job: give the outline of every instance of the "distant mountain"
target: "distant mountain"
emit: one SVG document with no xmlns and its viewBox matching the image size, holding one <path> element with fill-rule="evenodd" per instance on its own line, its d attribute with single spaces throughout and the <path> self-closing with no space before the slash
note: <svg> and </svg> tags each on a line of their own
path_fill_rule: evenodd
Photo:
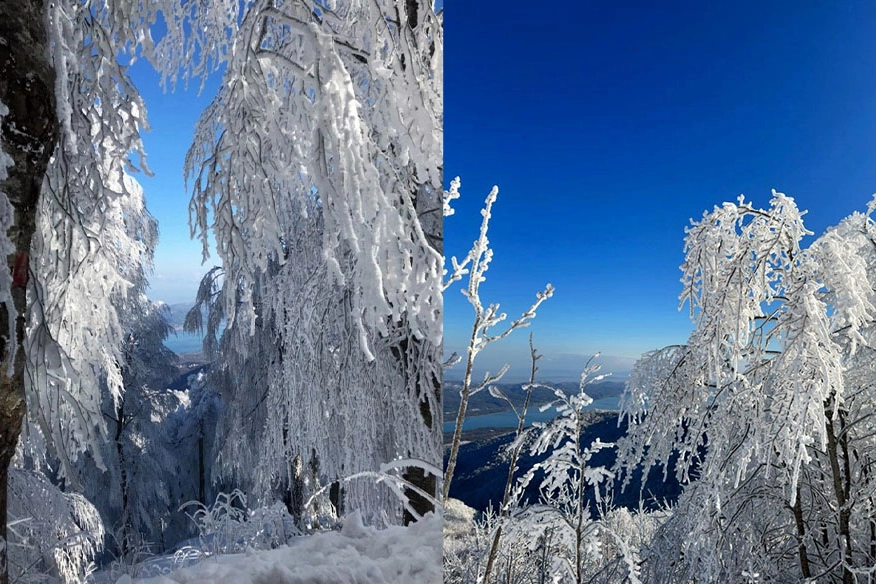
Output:
<svg viewBox="0 0 876 584">
<path fill-rule="evenodd" d="M 165 317 L 172 330 L 171 334 L 165 339 L 164 344 L 178 355 L 181 361 L 181 367 L 185 368 L 204 364 L 206 361 L 202 351 L 203 337 L 200 333 L 184 333 L 183 326 L 186 315 L 192 307 L 192 303 L 177 303 L 173 304 L 165 304 L 167 310 Z"/>
<path fill-rule="evenodd" d="M 167 305 L 169 312 L 166 316 L 168 323 L 176 330 L 182 330 L 186 315 L 193 306 L 191 303 L 176 303 Z"/>
<path fill-rule="evenodd" d="M 474 367 L 475 377 L 482 379 L 485 372 L 490 371 L 494 373 L 508 363 L 510 367 L 504 378 L 504 382 L 524 382 L 529 379 L 530 369 L 530 354 L 523 347 L 517 347 L 505 352 L 497 351 L 493 354 L 486 353 L 479 355 Z M 578 383 L 582 370 L 592 357 L 588 355 L 572 353 L 551 353 L 543 356 L 539 363 L 539 379 Z M 626 379 L 637 359 L 629 357 L 621 357 L 602 354 L 594 363 L 600 365 L 602 373 L 609 373 L 614 381 Z M 465 370 L 464 362 L 444 370 L 444 381 L 461 381 Z M 454 347 L 445 347 L 447 356 L 454 351 L 465 357 L 465 348 Z"/>
<path fill-rule="evenodd" d="M 449 495 L 480 511 L 485 511 L 491 504 L 498 505 L 501 501 L 507 477 L 510 454 L 507 449 L 514 436 L 513 432 L 498 433 L 484 429 L 472 433 L 465 432 L 462 440 L 467 441 L 460 448 L 455 472 Z M 674 466 L 670 465 L 668 480 L 664 482 L 660 470 L 652 470 L 644 487 L 645 508 L 658 508 L 664 503 L 675 502 L 682 489 L 674 477 Z M 582 436 L 585 444 L 589 444 L 598 437 L 605 442 L 614 442 L 626 433 L 627 423 L 618 424 L 617 414 L 613 412 L 593 411 L 588 413 L 590 422 Z M 641 485 L 641 471 L 634 471 L 630 486 L 622 493 L 619 481 L 614 482 L 614 504 L 638 510 Z M 607 448 L 595 454 L 591 462 L 593 466 L 603 465 L 609 468 L 615 463 L 615 449 Z M 518 464 L 519 470 L 516 476 L 520 477 L 542 458 L 528 455 L 528 449 L 524 447 L 524 453 Z M 526 491 L 525 496 L 530 502 L 538 502 L 538 484 L 542 478 L 537 475 Z M 445 450 L 445 464 L 449 448 Z"/>
<path fill-rule="evenodd" d="M 486 388 L 470 398 L 466 415 L 473 416 L 509 411 L 509 407 L 506 401 L 493 397 Z M 445 421 L 451 421 L 455 419 L 459 408 L 462 383 L 445 380 L 443 385 L 442 402 Z M 624 387 L 624 381 L 608 380 L 587 385 L 586 391 L 594 400 L 609 397 L 617 397 L 622 394 Z M 494 385 L 500 388 L 516 407 L 522 406 L 525 399 L 525 392 L 522 388 L 523 384 L 519 383 L 499 383 Z M 542 388 L 535 388 L 531 400 L 531 406 L 535 407 L 553 401 L 554 395 L 552 391 Z M 568 394 L 577 393 L 579 382 L 560 382 L 550 384 L 562 390 Z"/>
</svg>

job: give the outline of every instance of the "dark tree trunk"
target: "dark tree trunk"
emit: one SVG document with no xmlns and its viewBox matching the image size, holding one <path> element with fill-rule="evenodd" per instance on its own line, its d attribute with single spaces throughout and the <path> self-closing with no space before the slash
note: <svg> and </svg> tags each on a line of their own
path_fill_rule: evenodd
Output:
<svg viewBox="0 0 876 584">
<path fill-rule="evenodd" d="M 28 256 L 36 223 L 36 212 L 42 181 L 59 132 L 54 89 L 54 72 L 48 60 L 47 20 L 44 1 L 40 0 L 1 0 L 0 5 L 0 100 L 9 110 L 0 127 L 0 146 L 14 160 L 7 177 L 0 185 L 13 208 L 13 224 L 6 234 L 17 250 L 5 260 L 13 278 L 12 293 L 13 307 L 0 303 L 0 584 L 8 584 L 6 545 L 8 468 L 15 450 L 25 412 L 23 343 L 26 309 L 26 288 L 29 271 Z M 9 338 L 10 328 L 14 331 L 14 338 Z M 14 312 L 18 317 L 11 323 Z"/>
<path fill-rule="evenodd" d="M 802 500 L 801 490 L 798 484 L 796 492 L 796 501 L 793 510 L 797 532 L 798 552 L 798 556 L 801 569 L 801 575 L 805 578 L 811 578 L 811 571 L 807 549 L 805 544 L 806 530 L 804 515 L 802 507 Z"/>
<path fill-rule="evenodd" d="M 335 481 L 331 483 L 329 490 L 329 499 L 334 508 L 336 517 L 341 517 L 343 514 L 343 502 L 344 490 L 340 481 Z"/>
<path fill-rule="evenodd" d="M 429 342 L 422 342 L 412 338 L 407 338 L 399 341 L 397 345 L 391 347 L 392 354 L 398 363 L 402 374 L 407 380 L 414 379 L 415 383 L 425 385 L 425 393 L 430 391 L 440 396 L 440 388 L 441 380 L 433 376 L 424 381 L 420 377 L 418 368 L 423 366 L 424 361 L 434 357 L 431 353 Z M 437 477 L 418 467 L 409 467 L 402 473 L 402 478 L 412 485 L 433 497 L 437 497 Z M 405 489 L 405 494 L 411 509 L 420 516 L 435 510 L 432 502 L 413 489 Z M 423 398 L 419 403 L 419 408 L 423 424 L 428 430 L 435 432 L 437 427 L 428 402 Z M 403 519 L 405 526 L 418 519 L 405 508 Z M 428 461 L 437 466 L 436 461 Z"/>
<path fill-rule="evenodd" d="M 437 496 L 437 477 L 417 467 L 411 467 L 404 473 L 403 478 L 416 487 L 427 493 L 431 494 L 433 498 Z M 407 489 L 406 494 L 414 511 L 421 516 L 434 510 L 434 506 L 430 501 L 411 489 Z M 423 399 L 419 405 L 424 425 L 433 432 L 436 427 L 432 413 L 427 402 Z M 437 394 L 440 390 L 440 379 L 430 379 L 430 389 Z M 406 511 L 404 515 L 404 524 L 408 525 L 416 520 L 414 516 Z M 434 463 L 437 461 L 429 461 Z"/>
<path fill-rule="evenodd" d="M 304 507 L 304 488 L 303 465 L 300 455 L 296 455 L 290 463 L 289 476 L 289 484 L 288 488 L 284 493 L 284 502 L 288 511 L 293 518 L 298 527 L 303 527 Z"/>
<path fill-rule="evenodd" d="M 838 514 L 838 534 L 842 541 L 844 563 L 842 567 L 842 584 L 853 584 L 854 576 L 849 569 L 849 565 L 853 564 L 853 552 L 850 528 L 851 513 L 848 504 L 848 490 L 849 482 L 841 469 L 841 449 L 847 453 L 847 448 L 845 444 L 845 433 L 838 441 L 837 434 L 832 417 L 832 403 L 830 400 L 825 409 L 826 425 L 828 442 L 827 449 L 833 481 L 835 504 Z M 839 420 L 842 424 L 842 416 Z"/>
<path fill-rule="evenodd" d="M 310 484 L 312 485 L 311 490 L 318 488 L 320 481 L 319 475 L 320 473 L 320 463 L 318 454 L 315 448 L 312 448 L 311 458 L 308 463 L 310 474 Z M 308 510 L 313 514 L 315 522 L 314 526 L 317 530 L 322 528 L 319 521 L 318 504 L 316 500 L 313 500 L 312 507 Z"/>
<path fill-rule="evenodd" d="M 435 496 L 437 488 L 437 478 L 421 469 L 415 467 L 409 469 L 403 474 L 403 478 L 411 484 L 426 492 Z M 406 488 L 405 493 L 409 500 L 411 506 L 416 513 L 421 516 L 427 513 L 434 511 L 434 505 L 428 500 L 415 491 Z M 405 526 L 413 523 L 417 518 L 406 510 L 403 519 Z"/>
<path fill-rule="evenodd" d="M 121 527 L 122 531 L 121 536 L 120 549 L 121 557 L 126 558 L 130 550 L 132 528 L 130 519 L 129 500 L 129 490 L 127 470 L 127 462 L 124 451 L 123 442 L 124 426 L 125 422 L 124 409 L 124 400 L 121 400 L 116 411 L 116 431 L 114 439 L 119 465 L 119 484 L 121 499 Z"/>
</svg>

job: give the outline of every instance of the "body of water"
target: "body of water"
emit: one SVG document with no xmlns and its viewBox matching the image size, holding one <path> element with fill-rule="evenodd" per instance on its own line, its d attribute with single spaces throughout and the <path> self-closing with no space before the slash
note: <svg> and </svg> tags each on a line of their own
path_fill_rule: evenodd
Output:
<svg viewBox="0 0 876 584">
<path fill-rule="evenodd" d="M 196 334 L 186 333 L 181 331 L 176 334 L 169 335 L 164 341 L 164 345 L 173 351 L 178 354 L 191 353 L 199 353 L 202 349 L 203 336 Z"/>
<path fill-rule="evenodd" d="M 516 428 L 518 423 L 517 416 L 512 411 L 476 416 L 470 416 L 466 418 L 462 430 L 468 430 L 482 428 Z M 526 418 L 526 427 L 530 426 L 535 422 L 544 422 L 553 419 L 557 414 L 555 408 L 551 408 L 541 413 L 537 407 L 529 407 Z M 604 410 L 615 411 L 619 410 L 619 397 L 615 396 L 596 400 L 585 409 L 592 410 Z M 450 432 L 454 431 L 455 420 L 443 423 L 443 432 Z"/>
</svg>

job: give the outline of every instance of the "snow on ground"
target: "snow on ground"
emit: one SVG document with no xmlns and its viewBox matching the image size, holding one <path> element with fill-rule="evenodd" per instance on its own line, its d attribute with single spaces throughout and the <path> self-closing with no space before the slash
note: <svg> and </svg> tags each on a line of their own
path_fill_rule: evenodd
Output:
<svg viewBox="0 0 876 584">
<path fill-rule="evenodd" d="M 297 538 L 288 545 L 277 549 L 215 556 L 190 567 L 182 568 L 165 575 L 152 578 L 133 580 L 128 576 L 121 577 L 115 584 L 188 584 L 192 583 L 241 584 L 442 584 L 442 516 L 431 515 L 408 527 L 391 527 L 381 530 L 363 525 L 359 515 L 355 513 L 345 518 L 344 527 L 338 532 L 323 532 Z"/>
</svg>

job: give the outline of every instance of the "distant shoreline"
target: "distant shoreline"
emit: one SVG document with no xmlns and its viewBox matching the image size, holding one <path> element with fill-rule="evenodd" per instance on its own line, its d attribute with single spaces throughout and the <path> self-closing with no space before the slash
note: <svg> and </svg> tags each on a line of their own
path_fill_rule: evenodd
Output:
<svg viewBox="0 0 876 584">
<path fill-rule="evenodd" d="M 463 431 L 485 428 L 496 428 L 513 429 L 517 427 L 518 423 L 517 415 L 511 410 L 493 412 L 482 415 L 467 416 L 463 426 Z M 587 406 L 585 410 L 602 411 L 619 411 L 620 396 L 610 396 L 594 400 L 591 405 Z M 542 412 L 538 406 L 530 406 L 526 420 L 526 427 L 531 426 L 533 422 L 544 422 L 554 418 L 557 414 L 553 407 Z M 444 432 L 452 432 L 455 424 L 455 417 L 450 419 L 445 416 L 443 428 Z"/>
<path fill-rule="evenodd" d="M 179 366 L 184 367 L 198 366 L 206 364 L 210 362 L 204 355 L 203 352 L 193 352 L 177 353 L 178 361 Z"/>
</svg>

